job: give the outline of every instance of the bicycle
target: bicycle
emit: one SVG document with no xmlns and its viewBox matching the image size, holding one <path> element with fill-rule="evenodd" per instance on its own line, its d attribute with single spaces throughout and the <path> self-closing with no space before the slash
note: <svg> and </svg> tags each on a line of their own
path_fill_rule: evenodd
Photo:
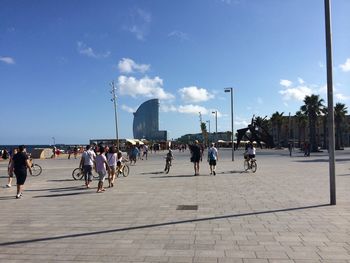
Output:
<svg viewBox="0 0 350 263">
<path fill-rule="evenodd" d="M 31 157 L 29 160 L 31 164 L 32 176 L 39 176 L 42 172 L 42 167 L 39 165 L 34 163 L 34 161 Z"/>
<path fill-rule="evenodd" d="M 77 168 L 75 168 L 72 173 L 72 176 L 74 180 L 82 180 L 84 177 L 83 169 L 79 167 Z M 93 178 L 95 179 L 99 178 L 99 177 L 98 173 L 94 172 L 94 171 L 93 169 L 92 174 Z"/>
<path fill-rule="evenodd" d="M 116 175 L 118 178 L 120 174 L 123 174 L 124 177 L 127 177 L 129 174 L 130 169 L 128 163 L 127 165 L 128 160 L 123 160 L 121 163 L 121 167 L 119 168 L 117 167 Z"/>
<path fill-rule="evenodd" d="M 244 161 L 244 167 L 245 171 L 251 170 L 254 174 L 255 173 L 257 169 L 257 165 L 256 160 L 255 158 L 251 158 L 247 157 Z"/>
<path fill-rule="evenodd" d="M 167 157 L 164 158 L 166 158 L 166 162 L 165 169 L 164 170 L 166 174 L 168 174 L 170 170 L 170 168 L 172 164 L 172 159 Z"/>
</svg>

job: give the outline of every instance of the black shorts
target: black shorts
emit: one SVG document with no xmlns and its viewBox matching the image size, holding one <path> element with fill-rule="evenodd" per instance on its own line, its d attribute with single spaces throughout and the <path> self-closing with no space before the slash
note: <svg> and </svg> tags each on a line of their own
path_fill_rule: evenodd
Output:
<svg viewBox="0 0 350 263">
<path fill-rule="evenodd" d="M 17 185 L 24 185 L 24 184 L 26 180 L 27 174 L 27 170 L 25 169 L 21 170 L 15 170 L 14 172 L 16 176 Z"/>
<path fill-rule="evenodd" d="M 217 162 L 216 160 L 209 160 L 209 165 L 212 166 L 216 166 Z"/>
<path fill-rule="evenodd" d="M 120 167 L 121 165 L 121 161 L 117 161 L 117 167 Z"/>
<path fill-rule="evenodd" d="M 251 159 L 255 158 L 255 157 L 254 153 L 253 155 L 249 155 L 250 160 Z"/>
</svg>

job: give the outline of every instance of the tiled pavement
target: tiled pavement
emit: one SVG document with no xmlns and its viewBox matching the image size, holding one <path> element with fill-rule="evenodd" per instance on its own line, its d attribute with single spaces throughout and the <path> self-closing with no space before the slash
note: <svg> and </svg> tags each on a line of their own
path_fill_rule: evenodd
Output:
<svg viewBox="0 0 350 263">
<path fill-rule="evenodd" d="M 220 151 L 221 155 L 216 176 L 209 176 L 207 162 L 201 163 L 201 175 L 194 177 L 188 154 L 175 152 L 175 159 L 169 175 L 162 173 L 165 153 L 152 154 L 147 161 L 139 161 L 131 170 L 129 177 L 118 179 L 116 186 L 101 194 L 95 193 L 96 189 L 84 189 L 82 181 L 73 181 L 71 175 L 72 169 L 78 165 L 78 160 L 37 160 L 44 168 L 43 174 L 38 177 L 28 177 L 23 199 L 15 200 L 15 187 L 0 190 L 1 217 L 0 224 L 0 262 L 210 262 L 271 263 L 350 262 L 350 149 L 337 153 L 337 206 L 329 206 L 329 187 L 328 166 L 326 152 L 306 158 L 297 153 L 291 159 L 284 150 L 259 151 L 258 170 L 255 174 L 243 172 L 241 150 L 235 153 L 235 162 L 230 161 L 230 149 Z M 6 163 L 0 161 L 0 185 L 6 185 Z M 198 210 L 177 210 L 177 205 L 198 205 Z"/>
</svg>

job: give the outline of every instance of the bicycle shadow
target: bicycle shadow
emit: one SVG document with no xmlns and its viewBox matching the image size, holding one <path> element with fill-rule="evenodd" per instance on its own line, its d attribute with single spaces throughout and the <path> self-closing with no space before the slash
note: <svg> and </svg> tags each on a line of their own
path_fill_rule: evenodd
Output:
<svg viewBox="0 0 350 263">
<path fill-rule="evenodd" d="M 45 198 L 50 197 L 48 198 L 54 197 L 58 197 L 73 196 L 77 195 L 92 194 L 96 193 L 95 191 L 91 192 L 93 191 L 85 192 L 87 191 L 83 192 L 82 191 L 80 192 L 68 193 L 60 194 L 44 195 L 34 196 L 31 198 Z"/>
<path fill-rule="evenodd" d="M 75 186 L 71 187 L 65 187 L 53 188 L 37 189 L 29 189 L 25 191 L 27 192 L 40 192 L 45 191 L 56 192 L 60 192 L 76 190 L 84 189 L 83 186 Z"/>
</svg>

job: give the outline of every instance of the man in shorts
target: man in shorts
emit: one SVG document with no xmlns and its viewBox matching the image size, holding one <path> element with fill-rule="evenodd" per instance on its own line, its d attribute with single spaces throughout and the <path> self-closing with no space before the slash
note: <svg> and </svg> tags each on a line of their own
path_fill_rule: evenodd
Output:
<svg viewBox="0 0 350 263">
<path fill-rule="evenodd" d="M 90 184 L 92 181 L 92 170 L 95 163 L 96 154 L 91 150 L 91 146 L 89 145 L 86 146 L 86 150 L 82 155 L 80 165 L 79 167 L 83 169 L 85 184 L 87 188 L 90 188 Z"/>
<path fill-rule="evenodd" d="M 214 174 L 213 175 L 215 176 L 216 175 L 216 171 L 215 171 L 218 158 L 218 151 L 215 147 L 215 144 L 213 143 L 212 142 L 211 146 L 208 151 L 208 160 L 210 168 L 210 175 Z"/>
</svg>

